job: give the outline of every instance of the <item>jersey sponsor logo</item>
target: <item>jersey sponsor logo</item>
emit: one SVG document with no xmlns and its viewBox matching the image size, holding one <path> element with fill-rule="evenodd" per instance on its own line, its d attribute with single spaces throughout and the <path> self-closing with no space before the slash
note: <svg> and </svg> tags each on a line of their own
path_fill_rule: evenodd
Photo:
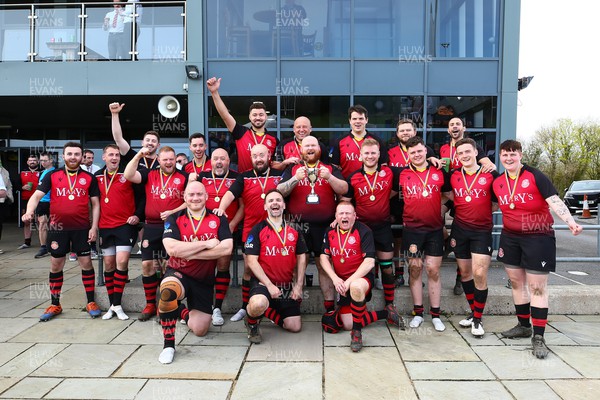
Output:
<svg viewBox="0 0 600 400">
<path fill-rule="evenodd" d="M 169 222 L 165 222 L 164 225 L 164 229 L 168 229 L 170 228 L 170 224 Z"/>
<path fill-rule="evenodd" d="M 79 180 L 79 184 L 84 185 L 87 183 L 87 179 L 85 177 L 81 177 Z"/>
<path fill-rule="evenodd" d="M 161 196 L 159 195 L 164 194 L 168 197 L 176 198 L 180 198 L 181 193 L 179 189 L 175 188 L 166 188 L 162 191 L 158 186 L 152 185 L 151 184 L 150 193 L 154 196 Z"/>
<path fill-rule="evenodd" d="M 164 229 L 164 232 L 162 233 L 172 233 L 172 229 Z"/>
<path fill-rule="evenodd" d="M 194 234 L 190 235 L 182 235 L 182 239 L 185 243 L 186 242 L 207 241 L 213 238 L 215 238 L 215 235 L 211 233 L 203 233 L 205 234 L 197 235 Z"/>
<path fill-rule="evenodd" d="M 293 254 L 295 251 L 295 246 L 277 246 L 273 245 L 275 246 L 265 246 L 265 256 L 276 256 L 280 254 L 283 249 L 287 250 L 286 251 L 286 254 Z"/>
<path fill-rule="evenodd" d="M 510 201 L 510 197 L 508 194 L 501 196 L 497 196 L 500 205 L 504 205 L 512 203 L 521 203 L 525 204 L 527 200 L 531 201 L 533 200 L 533 196 L 532 194 L 524 193 L 516 193 L 513 197 L 513 201 Z"/>
<path fill-rule="evenodd" d="M 365 185 L 361 187 L 358 187 L 358 192 L 360 196 L 368 196 L 372 195 L 371 190 L 368 186 Z M 385 181 L 381 182 L 376 182 L 374 190 L 384 190 L 389 186 L 389 182 Z"/>
<path fill-rule="evenodd" d="M 331 254 L 333 256 L 342 256 L 347 258 L 351 256 L 356 255 L 358 254 L 356 250 L 354 249 L 344 249 L 342 253 L 342 250 L 335 247 L 331 247 L 333 248 L 330 248 Z"/>
<path fill-rule="evenodd" d="M 253 244 L 251 242 L 254 240 L 253 235 L 249 235 L 247 238 L 246 242 L 244 246 L 244 247 L 249 249 L 252 248 L 253 248 Z"/>
<path fill-rule="evenodd" d="M 216 221 L 210 221 L 208 225 L 209 225 L 209 228 L 213 229 L 217 228 L 217 224 Z"/>
<path fill-rule="evenodd" d="M 463 188 L 454 188 L 454 193 L 456 197 L 461 197 L 472 196 L 475 198 L 480 198 L 487 197 L 487 191 L 482 189 L 475 189 L 475 188 L 469 191 Z"/>
<path fill-rule="evenodd" d="M 524 188 L 526 188 L 530 186 L 530 183 L 528 179 L 526 178 L 522 180 L 521 186 Z"/>
<path fill-rule="evenodd" d="M 72 194 L 78 197 L 81 197 L 86 196 L 87 192 L 86 189 L 76 188 L 74 188 L 72 192 L 68 190 L 66 189 L 68 188 L 56 188 L 56 196 L 60 197 L 64 197 L 68 196 Z"/>
<path fill-rule="evenodd" d="M 354 153 L 346 153 L 345 156 L 345 160 L 348 161 L 359 161 L 359 155 Z"/>
</svg>

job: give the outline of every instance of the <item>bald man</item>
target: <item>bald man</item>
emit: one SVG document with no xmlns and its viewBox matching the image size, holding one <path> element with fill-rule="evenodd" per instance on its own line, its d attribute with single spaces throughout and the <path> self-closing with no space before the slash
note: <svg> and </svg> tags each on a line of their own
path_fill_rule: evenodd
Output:
<svg viewBox="0 0 600 400">
<path fill-rule="evenodd" d="M 302 156 L 300 148 L 303 139 L 311 135 L 312 129 L 311 122 L 306 116 L 299 116 L 294 122 L 293 131 L 295 132 L 293 137 L 282 140 L 276 149 L 275 158 L 271 165 L 272 168 L 280 170 L 284 170 L 288 167 L 302 163 Z M 328 155 L 327 148 L 319 141 L 319 145 L 321 149 L 320 156 L 321 161 L 328 161 Z"/>
</svg>

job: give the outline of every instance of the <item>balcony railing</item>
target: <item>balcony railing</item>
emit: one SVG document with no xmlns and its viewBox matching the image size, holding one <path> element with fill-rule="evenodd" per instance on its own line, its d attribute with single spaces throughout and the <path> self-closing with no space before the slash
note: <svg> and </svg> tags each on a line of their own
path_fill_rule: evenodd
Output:
<svg viewBox="0 0 600 400">
<path fill-rule="evenodd" d="M 143 60 L 166 61 L 186 61 L 186 2 L 168 2 L 162 1 L 140 3 L 131 1 L 118 3 L 59 3 L 12 5 L 0 5 L 0 61 L 25 61 L 29 62 L 52 61 L 127 61 Z"/>
</svg>

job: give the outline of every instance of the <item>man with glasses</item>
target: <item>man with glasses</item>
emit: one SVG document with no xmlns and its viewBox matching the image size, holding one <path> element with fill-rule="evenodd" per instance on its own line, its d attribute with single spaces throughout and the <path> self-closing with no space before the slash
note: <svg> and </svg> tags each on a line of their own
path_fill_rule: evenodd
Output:
<svg viewBox="0 0 600 400">
<path fill-rule="evenodd" d="M 176 166 L 179 170 L 183 169 L 186 164 L 188 163 L 188 159 L 186 154 L 184 153 L 178 153 L 176 157 Z"/>
</svg>

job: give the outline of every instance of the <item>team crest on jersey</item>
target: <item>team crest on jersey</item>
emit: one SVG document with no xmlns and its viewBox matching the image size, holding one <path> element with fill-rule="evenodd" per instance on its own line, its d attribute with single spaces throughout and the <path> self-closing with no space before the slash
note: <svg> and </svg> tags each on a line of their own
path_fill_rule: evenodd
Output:
<svg viewBox="0 0 600 400">
<path fill-rule="evenodd" d="M 498 257 L 503 257 L 504 255 L 504 253 L 503 248 L 499 248 L 498 253 Z"/>
<path fill-rule="evenodd" d="M 527 178 L 523 180 L 521 185 L 523 188 L 527 188 L 530 184 L 529 180 Z"/>
<path fill-rule="evenodd" d="M 84 185 L 87 183 L 87 179 L 83 177 L 79 179 L 79 184 Z"/>
<path fill-rule="evenodd" d="M 439 177 L 437 173 L 433 173 L 431 177 L 433 181 L 439 181 Z"/>
<path fill-rule="evenodd" d="M 211 179 L 207 179 L 206 183 L 208 184 L 206 185 L 211 185 L 213 184 L 213 180 Z"/>
<path fill-rule="evenodd" d="M 274 184 L 277 185 L 278 185 L 281 179 L 281 177 L 275 177 L 274 180 Z"/>
<path fill-rule="evenodd" d="M 290 232 L 291 233 L 288 233 L 287 239 L 290 241 L 294 241 L 295 239 L 294 234 Z"/>
<path fill-rule="evenodd" d="M 453 237 L 450 242 L 450 246 L 453 248 L 456 247 L 456 241 Z"/>
<path fill-rule="evenodd" d="M 125 179 L 124 175 L 121 175 L 119 178 L 119 182 L 121 183 L 125 183 L 126 181 L 126 177 Z"/>
<path fill-rule="evenodd" d="M 267 139 L 266 142 L 267 146 L 272 146 L 272 141 L 269 139 Z"/>
<path fill-rule="evenodd" d="M 350 236 L 348 239 L 348 243 L 352 245 L 356 243 L 356 238 L 354 236 Z"/>
<path fill-rule="evenodd" d="M 178 178 L 174 178 L 173 182 L 175 185 L 179 185 L 181 182 L 182 181 Z"/>
<path fill-rule="evenodd" d="M 409 247 L 409 252 L 412 253 L 417 253 L 418 248 L 416 244 L 411 244 Z"/>
<path fill-rule="evenodd" d="M 485 177 L 481 177 L 478 179 L 478 183 L 481 185 L 485 185 L 487 182 L 487 181 Z"/>
<path fill-rule="evenodd" d="M 142 243 L 142 247 L 144 248 L 148 248 L 149 244 L 149 241 L 148 240 L 144 240 Z"/>
<path fill-rule="evenodd" d="M 382 170 L 382 171 L 379 172 L 379 176 L 383 178 L 384 177 L 386 176 L 386 172 Z"/>
<path fill-rule="evenodd" d="M 226 180 L 225 185 L 225 186 L 229 188 L 232 184 L 232 181 L 230 180 Z"/>
<path fill-rule="evenodd" d="M 216 221 L 210 221 L 208 225 L 209 225 L 209 228 L 214 229 L 218 226 L 217 225 Z"/>
<path fill-rule="evenodd" d="M 57 241 L 52 241 L 51 244 L 51 249 L 56 250 L 59 248 L 59 245 Z"/>
</svg>

